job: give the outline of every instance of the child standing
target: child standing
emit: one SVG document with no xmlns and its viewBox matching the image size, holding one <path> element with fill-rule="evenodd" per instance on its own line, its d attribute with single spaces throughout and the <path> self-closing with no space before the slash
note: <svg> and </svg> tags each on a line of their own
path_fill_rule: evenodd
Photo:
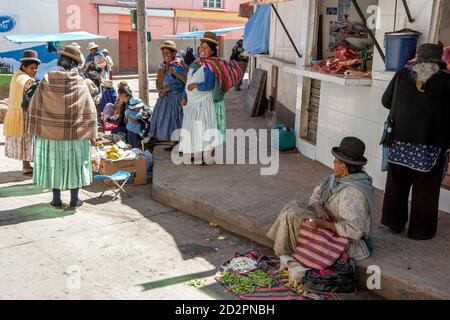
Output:
<svg viewBox="0 0 450 320">
<path fill-rule="evenodd" d="M 129 102 L 129 106 L 125 113 L 125 120 L 127 124 L 126 127 L 128 132 L 127 134 L 128 140 L 128 144 L 133 148 L 139 148 L 141 141 L 140 131 L 141 133 L 141 122 L 143 115 L 142 108 L 145 106 L 142 100 L 134 98 L 131 98 Z"/>
</svg>

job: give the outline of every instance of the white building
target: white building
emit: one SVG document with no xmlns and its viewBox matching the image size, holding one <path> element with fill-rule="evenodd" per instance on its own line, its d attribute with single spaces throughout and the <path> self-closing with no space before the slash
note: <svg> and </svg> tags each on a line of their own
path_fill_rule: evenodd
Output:
<svg viewBox="0 0 450 320">
<path fill-rule="evenodd" d="M 332 168 L 333 157 L 330 152 L 332 147 L 339 145 L 340 140 L 346 136 L 357 136 L 366 143 L 368 163 L 366 170 L 374 179 L 374 185 L 381 190 L 385 188 L 386 174 L 381 171 L 381 158 L 382 152 L 379 143 L 388 113 L 381 105 L 381 96 L 395 73 L 385 71 L 385 66 L 380 54 L 374 53 L 372 79 L 347 79 L 343 76 L 338 76 L 315 72 L 308 68 L 320 47 L 326 59 L 330 31 L 328 26 L 335 18 L 332 14 L 345 0 L 289 0 L 275 5 L 302 57 L 298 57 L 273 10 L 271 18 L 270 55 L 258 55 L 253 60 L 253 66 L 268 71 L 266 97 L 276 101 L 272 111 L 278 122 L 295 127 L 297 138 L 297 146 L 301 153 Z M 396 0 L 358 0 L 362 10 L 375 27 L 376 21 L 375 35 L 383 50 L 384 33 L 391 31 L 408 28 L 422 32 L 419 43 L 441 41 L 446 45 L 450 45 L 450 1 L 442 0 L 408 0 L 407 3 L 414 21 L 410 23 L 401 0 L 395 9 Z M 441 193 L 440 209 L 450 213 L 450 192 L 444 189 Z M 350 21 L 361 21 L 353 7 L 348 11 Z M 322 14 L 322 31 L 319 36 L 319 18 Z M 374 14 L 373 8 L 378 8 Z"/>
<path fill-rule="evenodd" d="M 0 24 L 5 21 L 13 21 L 7 29 L 0 29 L 0 61 L 10 64 L 16 71 L 20 66 L 19 60 L 24 49 L 32 49 L 38 51 L 39 57 L 43 63 L 40 67 L 37 76 L 40 77 L 56 65 L 55 55 L 47 52 L 45 43 L 39 44 L 16 44 L 7 40 L 4 36 L 16 35 L 20 34 L 59 33 L 59 11 L 58 0 L 2 0 L 0 8 Z M 52 20 L 45 17 L 54 17 Z"/>
</svg>

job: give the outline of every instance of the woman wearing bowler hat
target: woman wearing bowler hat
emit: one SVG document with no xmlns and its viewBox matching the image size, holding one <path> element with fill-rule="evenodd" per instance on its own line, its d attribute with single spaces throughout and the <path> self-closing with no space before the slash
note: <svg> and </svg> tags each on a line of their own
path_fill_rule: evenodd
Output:
<svg viewBox="0 0 450 320">
<path fill-rule="evenodd" d="M 44 188 L 52 189 L 53 197 L 52 206 L 59 208 L 65 207 L 61 198 L 61 190 L 71 190 L 70 207 L 75 208 L 81 206 L 82 202 L 79 198 L 79 189 L 90 185 L 92 181 L 91 141 L 97 137 L 97 111 L 85 81 L 78 72 L 78 67 L 82 62 L 80 50 L 75 46 L 69 45 L 59 52 L 58 69 L 45 75 L 31 100 L 28 112 L 27 127 L 28 132 L 36 137 L 35 156 L 35 166 L 33 176 L 33 183 Z"/>
<path fill-rule="evenodd" d="M 395 100 L 393 142 L 389 154 L 388 176 L 385 191 L 382 219 L 382 224 L 395 233 L 399 233 L 403 231 L 409 219 L 408 236 L 415 240 L 428 240 L 433 238 L 437 232 L 440 192 L 443 179 L 445 166 L 448 161 L 447 151 L 450 147 L 450 131 L 448 125 L 450 121 L 450 106 L 448 100 L 450 93 L 450 75 L 446 70 L 448 65 L 442 60 L 443 54 L 443 47 L 435 44 L 424 44 L 419 47 L 417 58 L 413 64 L 399 71 L 389 85 L 382 99 L 385 108 L 391 109 Z M 409 215 L 408 205 L 411 188 L 412 192 L 411 211 Z"/>
<path fill-rule="evenodd" d="M 32 50 L 25 50 L 22 59 L 20 59 L 21 65 L 19 70 L 13 75 L 10 86 L 9 100 L 9 104 L 6 116 L 4 122 L 4 134 L 6 138 L 5 147 L 5 156 L 17 160 L 22 161 L 22 169 L 24 174 L 31 174 L 33 170 L 30 164 L 33 159 L 33 138 L 24 131 L 24 125 L 26 121 L 26 115 L 22 108 L 22 102 L 28 89 L 33 83 L 39 66 L 41 62 L 38 58 L 37 52 Z"/>
<path fill-rule="evenodd" d="M 324 179 L 314 191 L 308 202 L 300 201 L 294 201 L 286 205 L 268 233 L 268 237 L 274 240 L 274 251 L 277 256 L 291 256 L 295 251 L 297 244 L 297 237 L 301 225 L 305 223 L 314 228 L 326 229 L 341 237 L 349 238 L 350 242 L 347 251 L 349 256 L 358 261 L 369 257 L 373 249 L 372 243 L 369 238 L 374 224 L 373 193 L 372 178 L 363 170 L 368 160 L 364 157 L 365 145 L 360 139 L 353 137 L 344 138 L 339 147 L 333 148 L 331 152 L 334 156 L 334 174 Z"/>
</svg>

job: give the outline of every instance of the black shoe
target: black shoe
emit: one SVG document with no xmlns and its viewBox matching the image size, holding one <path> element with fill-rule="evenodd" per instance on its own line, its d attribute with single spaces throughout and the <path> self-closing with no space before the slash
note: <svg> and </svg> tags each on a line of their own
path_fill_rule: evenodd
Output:
<svg viewBox="0 0 450 320">
<path fill-rule="evenodd" d="M 53 207 L 58 209 L 62 209 L 66 208 L 67 205 L 61 202 L 57 203 L 53 201 L 49 204 Z"/>
<path fill-rule="evenodd" d="M 68 206 L 72 209 L 80 207 L 83 205 L 83 201 L 82 200 L 78 200 L 78 202 L 76 203 L 70 203 L 70 206 Z"/>
</svg>

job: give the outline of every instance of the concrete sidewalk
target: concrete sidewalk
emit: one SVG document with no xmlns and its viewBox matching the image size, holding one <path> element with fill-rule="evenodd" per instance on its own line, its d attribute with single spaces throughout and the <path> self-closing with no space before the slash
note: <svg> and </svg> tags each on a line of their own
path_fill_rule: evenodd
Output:
<svg viewBox="0 0 450 320">
<path fill-rule="evenodd" d="M 287 202 L 297 199 L 307 199 L 320 180 L 331 173 L 330 169 L 317 162 L 312 161 L 297 153 L 280 155 L 280 170 L 276 176 L 260 176 L 260 165 L 220 165 L 204 167 L 189 165 L 176 166 L 171 162 L 170 154 L 158 146 L 155 150 L 156 163 L 154 168 L 153 199 L 207 221 L 218 223 L 221 227 L 271 248 L 273 242 L 267 238 L 266 234 L 280 211 Z M 381 289 L 372 292 L 388 299 L 450 299 L 450 262 L 447 252 L 450 245 L 450 215 L 442 213 L 440 217 L 438 234 L 433 241 L 418 242 L 408 239 L 405 234 L 393 235 L 380 225 L 376 226 L 374 238 L 376 250 L 372 258 L 358 264 L 358 275 L 361 288 L 366 288 L 367 267 L 372 265 L 379 266 L 381 270 Z M 244 102 L 248 91 L 238 92 L 232 91 L 226 98 L 228 128 L 270 128 L 269 120 L 262 118 L 252 119 L 244 112 Z M 376 212 L 380 215 L 382 202 L 382 191 L 376 191 Z"/>
</svg>

